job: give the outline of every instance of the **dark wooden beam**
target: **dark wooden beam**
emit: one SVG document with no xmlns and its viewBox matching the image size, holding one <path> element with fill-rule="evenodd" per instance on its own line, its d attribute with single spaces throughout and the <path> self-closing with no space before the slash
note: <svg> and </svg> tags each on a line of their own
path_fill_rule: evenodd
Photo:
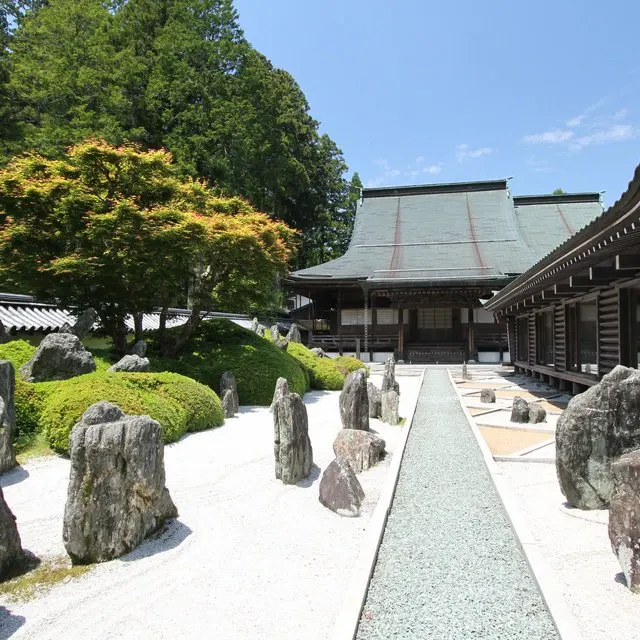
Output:
<svg viewBox="0 0 640 640">
<path fill-rule="evenodd" d="M 554 292 L 558 295 L 562 296 L 579 294 L 580 293 L 589 290 L 593 286 L 573 286 L 565 284 L 563 285 L 554 285 Z"/>
<path fill-rule="evenodd" d="M 584 276 L 571 276 L 569 279 L 569 286 L 572 288 L 581 288 L 589 289 L 599 284 L 603 284 L 603 282 L 592 280 L 588 277 Z"/>
<path fill-rule="evenodd" d="M 616 265 L 615 269 L 619 271 L 624 270 L 629 270 L 633 271 L 640 270 L 640 255 L 616 255 L 615 263 Z"/>
<path fill-rule="evenodd" d="M 552 289 L 548 289 L 550 290 L 544 290 L 541 295 L 543 300 L 548 301 L 554 301 L 558 300 L 562 298 L 562 296 L 555 293 L 556 292 Z"/>
<path fill-rule="evenodd" d="M 602 267 L 591 267 L 589 270 L 589 276 L 590 280 L 594 281 L 598 281 L 598 280 L 607 282 L 624 277 L 619 271 L 614 268 Z"/>
</svg>

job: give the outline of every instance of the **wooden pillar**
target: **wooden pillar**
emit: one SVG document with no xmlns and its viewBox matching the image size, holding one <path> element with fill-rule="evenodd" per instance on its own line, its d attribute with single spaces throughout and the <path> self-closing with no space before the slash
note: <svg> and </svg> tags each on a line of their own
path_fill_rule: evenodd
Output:
<svg viewBox="0 0 640 640">
<path fill-rule="evenodd" d="M 404 320 L 403 309 L 399 307 L 398 312 L 398 355 L 399 359 L 404 359 Z"/>
<path fill-rule="evenodd" d="M 338 288 L 337 309 L 337 322 L 338 344 L 339 353 L 342 357 L 343 354 L 342 331 L 342 290 Z"/>
<path fill-rule="evenodd" d="M 363 290 L 364 296 L 364 346 L 363 351 L 368 353 L 369 349 L 369 327 L 368 320 L 369 316 L 368 301 L 368 290 Z"/>
<path fill-rule="evenodd" d="M 474 312 L 473 305 L 469 305 L 468 310 L 468 359 L 475 359 L 475 335 L 474 316 Z"/>
<path fill-rule="evenodd" d="M 308 320 L 309 324 L 308 335 L 308 346 L 311 348 L 313 344 L 313 329 L 312 308 L 311 293 L 309 289 L 308 294 Z"/>
</svg>

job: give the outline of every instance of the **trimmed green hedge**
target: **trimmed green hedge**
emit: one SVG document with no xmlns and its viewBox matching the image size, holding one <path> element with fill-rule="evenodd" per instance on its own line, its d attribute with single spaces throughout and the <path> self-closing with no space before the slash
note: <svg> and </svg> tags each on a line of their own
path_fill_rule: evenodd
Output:
<svg viewBox="0 0 640 640">
<path fill-rule="evenodd" d="M 126 373 L 102 373 L 98 372 L 55 383 L 56 387 L 50 389 L 45 399 L 39 421 L 40 427 L 44 429 L 52 449 L 64 453 L 68 451 L 69 433 L 87 408 L 99 400 L 107 400 L 116 404 L 127 414 L 138 415 L 149 415 L 160 423 L 165 443 L 174 442 L 188 431 L 196 431 L 223 424 L 224 419 L 220 400 L 212 390 L 188 378 L 176 374 Z"/>
<path fill-rule="evenodd" d="M 297 360 L 309 371 L 311 387 L 315 389 L 328 390 L 342 390 L 346 376 L 345 372 L 341 371 L 334 359 L 321 357 L 317 356 L 302 344 L 291 342 L 287 348 L 287 352 Z"/>
<path fill-rule="evenodd" d="M 333 361 L 344 374 L 347 375 L 350 373 L 359 369 L 365 369 L 368 376 L 368 370 L 367 366 L 355 357 L 339 356 L 332 358 Z"/>
<path fill-rule="evenodd" d="M 304 370 L 292 356 L 256 334 L 225 319 L 216 319 L 203 322 L 187 346 L 183 354 L 176 358 L 162 358 L 150 355 L 151 363 L 154 370 L 161 371 L 171 371 L 187 375 L 219 392 L 219 386 L 222 373 L 228 370 L 232 371 L 236 379 L 240 404 L 268 406 L 271 402 L 278 377 L 285 377 L 289 383 L 289 388 L 302 396 L 309 388 L 309 380 Z"/>
</svg>

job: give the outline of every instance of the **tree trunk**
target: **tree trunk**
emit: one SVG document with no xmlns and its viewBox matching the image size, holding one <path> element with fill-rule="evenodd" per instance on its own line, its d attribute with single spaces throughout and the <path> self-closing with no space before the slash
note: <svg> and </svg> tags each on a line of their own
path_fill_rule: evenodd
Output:
<svg viewBox="0 0 640 640">
<path fill-rule="evenodd" d="M 134 344 L 143 338 L 142 332 L 143 333 L 143 313 L 137 313 L 133 315 L 134 319 L 134 334 L 135 332 Z"/>
<path fill-rule="evenodd" d="M 104 324 L 108 331 L 113 341 L 113 348 L 118 354 L 125 355 L 127 350 L 127 328 L 123 318 L 114 318 L 109 322 Z"/>
<path fill-rule="evenodd" d="M 201 309 L 198 305 L 191 309 L 191 313 L 187 321 L 182 327 L 180 333 L 174 342 L 165 345 L 162 355 L 168 357 L 175 357 L 185 345 L 191 336 L 199 326 L 202 320 L 201 313 Z"/>
<path fill-rule="evenodd" d="M 167 346 L 166 343 L 166 325 L 168 314 L 168 306 L 164 305 L 162 308 L 159 315 L 158 343 L 158 348 L 160 353 L 164 353 Z"/>
</svg>

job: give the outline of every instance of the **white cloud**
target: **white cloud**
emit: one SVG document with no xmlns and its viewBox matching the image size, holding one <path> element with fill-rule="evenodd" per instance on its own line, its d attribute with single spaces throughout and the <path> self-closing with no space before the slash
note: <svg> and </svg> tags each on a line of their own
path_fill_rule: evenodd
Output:
<svg viewBox="0 0 640 640">
<path fill-rule="evenodd" d="M 580 125 L 586 117 L 586 114 L 582 114 L 573 118 L 572 118 L 566 122 L 566 126 L 572 128 L 574 128 Z"/>
<path fill-rule="evenodd" d="M 425 159 L 424 156 L 418 156 L 415 161 L 416 163 L 420 163 L 424 162 Z"/>
<path fill-rule="evenodd" d="M 623 108 L 619 110 L 612 116 L 612 120 L 616 122 L 624 119 L 630 114 L 629 109 L 625 108 Z"/>
<path fill-rule="evenodd" d="M 461 163 L 468 159 L 476 158 L 487 155 L 493 153 L 494 149 L 488 147 L 484 147 L 475 149 L 470 149 L 469 144 L 459 144 L 456 148 L 456 157 L 458 162 Z"/>
<path fill-rule="evenodd" d="M 387 159 L 385 158 L 379 158 L 373 162 L 376 166 L 381 167 L 382 171 L 378 176 L 365 182 L 367 187 L 387 186 L 393 183 L 401 175 L 401 171 L 396 168 L 391 167 Z"/>
<path fill-rule="evenodd" d="M 423 172 L 434 175 L 440 174 L 442 170 L 443 164 L 444 163 L 439 163 L 437 164 L 432 165 L 423 168 Z"/>
<path fill-rule="evenodd" d="M 579 150 L 584 147 L 596 144 L 602 144 L 612 142 L 617 142 L 629 140 L 637 137 L 640 132 L 638 128 L 628 124 L 613 125 L 605 129 L 593 132 L 579 137 L 575 139 L 569 147 L 573 150 Z"/>
<path fill-rule="evenodd" d="M 534 144 L 544 143 L 549 144 L 555 144 L 567 142 L 575 136 L 575 132 L 570 130 L 554 130 L 541 133 L 526 135 L 522 138 L 524 142 Z"/>
</svg>

